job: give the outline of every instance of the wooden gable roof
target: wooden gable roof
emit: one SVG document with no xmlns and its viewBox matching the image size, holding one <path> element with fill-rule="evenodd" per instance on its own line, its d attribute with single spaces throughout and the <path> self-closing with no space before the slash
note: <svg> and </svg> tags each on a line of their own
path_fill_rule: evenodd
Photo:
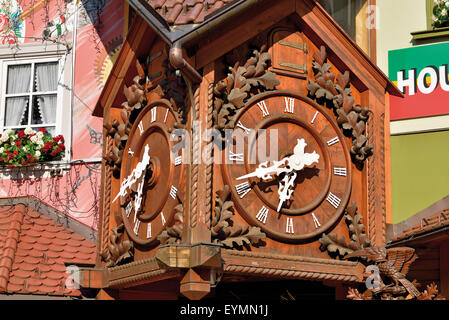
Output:
<svg viewBox="0 0 449 320">
<path fill-rule="evenodd" d="M 313 0 L 291 0 L 271 1 L 249 0 L 222 1 L 210 0 L 206 1 L 186 0 L 128 0 L 129 4 L 138 14 L 131 27 L 117 60 L 112 69 L 93 114 L 97 116 L 103 116 L 103 110 L 108 106 L 117 105 L 120 100 L 124 101 L 122 91 L 128 69 L 132 67 L 139 52 L 144 52 L 143 47 L 148 47 L 156 35 L 162 38 L 170 47 L 177 46 L 194 53 L 191 58 L 193 68 L 199 70 L 212 61 L 253 37 L 282 19 L 290 17 L 317 46 L 326 45 L 329 58 L 339 70 L 351 70 L 351 81 L 358 90 L 363 91 L 369 89 L 378 92 L 382 90 L 396 96 L 404 96 L 379 68 L 319 4 Z"/>
</svg>

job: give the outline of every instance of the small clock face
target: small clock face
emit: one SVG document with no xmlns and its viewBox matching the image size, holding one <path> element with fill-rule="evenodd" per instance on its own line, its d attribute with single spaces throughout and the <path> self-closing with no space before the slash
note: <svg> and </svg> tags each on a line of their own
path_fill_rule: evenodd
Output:
<svg viewBox="0 0 449 320">
<path fill-rule="evenodd" d="M 351 188 L 351 161 L 343 135 L 329 112 L 307 98 L 290 92 L 276 91 L 257 96 L 248 102 L 246 107 L 240 110 L 236 117 L 233 143 L 228 144 L 223 153 L 223 171 L 226 183 L 230 186 L 233 193 L 233 200 L 242 216 L 252 225 L 258 226 L 271 237 L 282 241 L 291 242 L 307 240 L 320 235 L 334 225 L 341 215 L 349 199 Z"/>
<path fill-rule="evenodd" d="M 171 141 L 168 130 L 178 121 L 176 114 L 172 112 L 169 101 L 164 100 L 158 100 L 145 107 L 135 121 L 130 133 L 124 152 L 121 170 L 121 188 L 119 193 L 120 199 L 121 211 L 125 227 L 130 238 L 137 244 L 145 245 L 154 242 L 162 231 L 173 223 L 174 208 L 179 202 L 179 190 L 182 177 L 183 168 L 181 150 L 178 154 L 174 153 L 176 141 Z"/>
</svg>

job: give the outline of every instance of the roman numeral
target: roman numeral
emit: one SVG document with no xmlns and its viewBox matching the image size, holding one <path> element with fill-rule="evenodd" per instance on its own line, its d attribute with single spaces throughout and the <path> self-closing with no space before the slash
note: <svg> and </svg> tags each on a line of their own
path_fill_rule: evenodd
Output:
<svg viewBox="0 0 449 320">
<path fill-rule="evenodd" d="M 182 156 L 179 156 L 175 158 L 175 163 L 174 161 L 175 166 L 181 165 L 182 161 Z"/>
<path fill-rule="evenodd" d="M 241 122 L 240 120 L 237 125 L 237 127 L 242 129 L 242 131 L 243 129 L 245 133 L 248 134 L 250 133 L 250 129 L 245 127 Z"/>
<path fill-rule="evenodd" d="M 284 112 L 290 113 L 294 113 L 295 103 L 295 102 L 294 98 L 292 98 L 284 97 L 286 106 Z"/>
<path fill-rule="evenodd" d="M 130 203 L 129 201 L 125 209 L 125 211 L 128 219 L 130 215 L 133 207 L 132 204 L 131 200 Z"/>
<path fill-rule="evenodd" d="M 294 234 L 293 218 L 287 217 L 286 228 L 286 233 L 293 234 Z"/>
<path fill-rule="evenodd" d="M 317 110 L 316 112 L 312 120 L 311 119 L 311 124 L 315 124 L 314 123 L 319 113 Z"/>
<path fill-rule="evenodd" d="M 235 187 L 237 192 L 241 199 L 246 196 L 246 194 L 250 192 L 251 190 L 250 186 L 248 182 L 243 182 L 245 183 L 240 184 Z"/>
<path fill-rule="evenodd" d="M 164 117 L 164 123 L 166 123 L 169 111 L 168 107 L 167 109 Z"/>
<path fill-rule="evenodd" d="M 339 206 L 341 202 L 341 198 L 340 200 L 338 197 L 331 193 L 330 192 L 326 200 L 335 208 L 337 209 Z"/>
<path fill-rule="evenodd" d="M 334 175 L 341 176 L 342 176 L 346 177 L 347 175 L 347 169 L 345 168 L 334 168 Z"/>
<path fill-rule="evenodd" d="M 317 229 L 320 227 L 321 227 L 321 225 L 314 213 L 312 213 L 312 218 L 314 222 L 316 230 Z"/>
<path fill-rule="evenodd" d="M 172 185 L 170 191 L 170 196 L 174 199 L 176 198 L 177 190 L 177 188 Z"/>
<path fill-rule="evenodd" d="M 157 111 L 157 107 L 155 107 L 151 109 L 151 123 L 156 121 Z"/>
<path fill-rule="evenodd" d="M 327 142 L 328 146 L 331 146 L 339 142 L 339 138 L 337 137 L 336 137 L 332 139 Z"/>
<path fill-rule="evenodd" d="M 257 103 L 258 107 L 259 107 L 263 114 L 263 117 L 269 116 L 270 115 L 267 108 L 265 101 L 260 101 L 262 102 Z"/>
<path fill-rule="evenodd" d="M 152 236 L 152 229 L 151 229 L 152 227 L 150 222 L 147 226 L 147 239 L 151 238 Z"/>
<path fill-rule="evenodd" d="M 137 236 L 138 234 L 138 233 L 140 225 L 140 220 L 137 220 L 135 225 L 134 228 L 134 232 Z"/>
<path fill-rule="evenodd" d="M 239 154 L 234 154 L 230 149 L 229 151 L 229 160 L 232 161 L 243 162 L 244 160 L 244 155 L 243 153 Z"/>
<path fill-rule="evenodd" d="M 163 212 L 161 212 L 161 216 L 162 224 L 165 225 L 166 224 L 166 220 L 164 216 Z"/>
<path fill-rule="evenodd" d="M 140 131 L 140 135 L 142 135 L 144 130 L 142 121 L 140 121 L 138 125 L 139 131 Z"/>
<path fill-rule="evenodd" d="M 269 210 L 264 206 L 259 210 L 259 211 L 257 215 L 256 214 L 256 219 L 263 223 L 264 224 L 266 224 L 266 222 Z"/>
</svg>

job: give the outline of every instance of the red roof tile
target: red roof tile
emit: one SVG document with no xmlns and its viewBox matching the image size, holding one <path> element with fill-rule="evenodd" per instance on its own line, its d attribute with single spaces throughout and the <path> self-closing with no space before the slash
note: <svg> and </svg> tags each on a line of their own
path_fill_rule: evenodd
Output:
<svg viewBox="0 0 449 320">
<path fill-rule="evenodd" d="M 422 219 L 420 223 L 410 228 L 405 230 L 394 238 L 390 241 L 395 242 L 431 232 L 443 227 L 449 226 L 449 207 L 436 213 L 426 218 Z"/>
<path fill-rule="evenodd" d="M 96 245 L 92 242 L 64 227 L 53 220 L 20 204 L 15 206 L 0 207 L 0 292 L 28 294 L 42 294 L 72 296 L 81 296 L 80 290 L 70 289 L 65 287 L 68 276 L 66 266 L 72 264 L 95 265 Z"/>
<path fill-rule="evenodd" d="M 169 24 L 179 25 L 190 24 L 190 23 L 197 24 L 205 21 L 205 17 L 227 4 L 236 1 L 234 0 L 146 0 Z"/>
</svg>

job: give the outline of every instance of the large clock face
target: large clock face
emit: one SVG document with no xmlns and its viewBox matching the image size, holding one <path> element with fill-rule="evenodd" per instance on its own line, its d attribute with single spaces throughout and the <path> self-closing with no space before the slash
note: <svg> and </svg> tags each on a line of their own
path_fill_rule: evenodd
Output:
<svg viewBox="0 0 449 320">
<path fill-rule="evenodd" d="M 174 208 L 179 202 L 179 191 L 183 169 L 181 151 L 177 154 L 173 152 L 175 141 L 170 140 L 169 128 L 179 121 L 166 100 L 159 100 L 152 103 L 143 109 L 135 121 L 130 133 L 124 152 L 121 169 L 121 189 L 115 198 L 120 198 L 121 211 L 125 227 L 130 238 L 137 244 L 145 245 L 154 242 L 162 231 L 173 223 Z"/>
<path fill-rule="evenodd" d="M 275 91 L 254 97 L 236 116 L 233 143 L 228 143 L 223 152 L 223 171 L 226 183 L 231 187 L 234 202 L 238 210 L 251 225 L 258 226 L 271 237 L 282 241 L 293 242 L 308 240 L 320 235 L 334 225 L 341 215 L 349 199 L 351 188 L 351 161 L 343 135 L 329 112 L 308 98 L 286 91 Z"/>
</svg>

